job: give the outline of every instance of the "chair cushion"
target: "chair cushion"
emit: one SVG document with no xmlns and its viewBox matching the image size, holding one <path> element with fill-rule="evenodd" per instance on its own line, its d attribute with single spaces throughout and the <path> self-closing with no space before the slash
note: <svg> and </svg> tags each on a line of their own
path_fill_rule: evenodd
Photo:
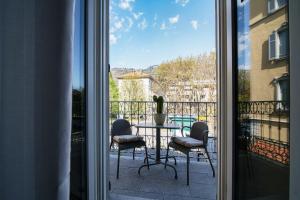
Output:
<svg viewBox="0 0 300 200">
<path fill-rule="evenodd" d="M 185 147 L 190 148 L 202 147 L 203 145 L 203 141 L 197 140 L 193 138 L 189 137 L 173 137 L 172 136 L 171 141 L 177 144 L 181 145 Z"/>
<path fill-rule="evenodd" d="M 132 142 L 143 141 L 143 137 L 142 136 L 128 135 L 121 135 L 119 136 L 114 136 L 113 139 L 115 142 L 120 143 L 127 143 Z"/>
</svg>

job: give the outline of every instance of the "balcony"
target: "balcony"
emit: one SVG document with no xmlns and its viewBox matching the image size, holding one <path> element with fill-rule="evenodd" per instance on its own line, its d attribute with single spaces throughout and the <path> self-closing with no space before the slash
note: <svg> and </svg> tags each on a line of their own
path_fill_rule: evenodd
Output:
<svg viewBox="0 0 300 200">
<path fill-rule="evenodd" d="M 120 175 L 119 179 L 116 179 L 116 175 L 117 157 L 111 153 L 110 161 L 111 199 L 125 200 L 126 198 L 131 200 L 136 197 L 148 199 L 171 200 L 182 200 L 203 199 L 207 199 L 211 200 L 216 199 L 216 178 L 213 178 L 210 166 L 207 162 L 198 162 L 195 158 L 190 165 L 190 186 L 186 186 L 186 161 L 178 158 L 176 167 L 178 175 L 178 179 L 174 180 L 174 172 L 170 168 L 164 169 L 163 165 L 151 166 L 149 171 L 145 168 L 141 171 L 141 175 L 138 175 L 138 169 L 143 163 L 143 158 L 138 156 L 133 160 L 131 155 L 122 155 L 120 163 Z M 175 164 L 171 160 L 170 164 Z"/>
<path fill-rule="evenodd" d="M 194 152 L 190 154 L 191 159 L 190 174 L 190 186 L 186 186 L 186 159 L 184 155 L 176 151 L 171 151 L 170 155 L 176 155 L 178 163 L 176 167 L 178 173 L 178 180 L 174 180 L 174 172 L 169 169 L 164 169 L 163 166 L 152 166 L 149 171 L 143 168 L 140 177 L 137 172 L 139 167 L 143 164 L 144 150 L 140 148 L 136 150 L 135 160 L 132 159 L 132 151 L 123 151 L 120 163 L 120 178 L 116 180 L 116 147 L 113 147 L 110 152 L 110 175 L 112 199 L 127 196 L 141 197 L 151 199 L 215 199 L 216 193 L 216 178 L 212 178 L 212 173 L 207 160 L 201 152 Z M 238 119 L 238 123 L 239 156 L 243 165 L 248 166 L 250 163 L 250 169 L 249 173 L 255 182 L 263 183 L 262 177 L 268 176 L 272 178 L 274 174 L 285 174 L 281 171 L 287 171 L 289 164 L 289 123 L 288 114 L 289 110 L 288 106 L 285 102 L 271 101 L 255 101 L 250 102 L 239 102 L 238 107 L 239 114 Z M 196 121 L 204 121 L 208 124 L 209 130 L 208 151 L 217 172 L 217 106 L 215 102 L 165 102 L 165 110 L 168 122 L 176 124 L 180 126 L 190 126 Z M 154 123 L 153 115 L 156 110 L 155 103 L 146 101 L 112 101 L 110 104 L 110 124 L 118 118 L 124 118 L 130 121 L 131 124 L 145 123 Z M 73 118 L 72 150 L 75 151 L 77 147 L 85 143 L 85 136 L 82 134 L 84 117 L 80 112 L 79 104 L 74 103 L 75 108 L 72 109 L 79 112 Z M 155 130 L 149 129 L 141 129 L 138 134 L 144 137 L 149 151 L 153 156 L 155 150 Z M 171 137 L 177 135 L 181 135 L 180 131 L 163 130 L 161 134 L 161 155 L 165 155 L 167 145 Z M 250 184 L 247 186 L 255 188 L 259 186 Z M 269 188 L 270 193 L 274 193 L 273 188 Z M 133 125 L 133 133 L 136 133 L 136 129 Z M 184 130 L 184 135 L 188 134 L 188 130 Z M 283 180 L 285 175 L 277 179 Z M 175 164 L 171 159 L 170 164 Z M 250 176 L 242 173 L 241 177 L 245 175 Z M 262 169 L 257 171 L 254 169 Z"/>
<path fill-rule="evenodd" d="M 138 174 L 138 169 L 143 163 L 144 153 L 144 149 L 137 149 L 134 161 L 132 157 L 132 151 L 126 151 L 121 154 L 120 167 L 120 178 L 116 180 L 117 156 L 116 148 L 113 147 L 110 154 L 110 169 L 111 193 L 117 199 L 122 199 L 126 196 L 141 197 L 151 199 L 208 199 L 216 199 L 216 178 L 213 178 L 211 168 L 205 156 L 200 152 L 194 152 L 190 154 L 191 159 L 190 170 L 190 186 L 186 186 L 186 158 L 184 154 L 176 151 L 171 151 L 170 154 L 177 157 L 177 163 L 176 168 L 178 175 L 178 179 L 174 180 L 174 171 L 169 168 L 164 169 L 163 165 L 151 166 L 149 172 L 145 167 L 141 172 L 140 177 Z M 164 106 L 167 117 L 167 122 L 181 126 L 191 126 L 193 122 L 201 120 L 207 122 L 210 132 L 209 131 L 208 150 L 216 171 L 217 166 L 216 141 L 217 137 L 216 132 L 217 125 L 216 114 L 216 102 L 166 102 Z M 142 123 L 154 123 L 154 114 L 156 111 L 156 103 L 148 101 L 112 101 L 110 104 L 110 123 L 119 118 L 127 119 L 132 125 Z M 139 129 L 138 135 L 143 136 L 147 144 L 148 150 L 150 155 L 154 155 L 155 151 L 156 129 Z M 172 136 L 181 136 L 181 130 L 169 130 L 161 129 L 161 156 L 165 155 L 168 142 Z M 183 133 L 188 134 L 189 130 L 184 128 Z M 138 131 L 133 125 L 133 134 Z M 174 161 L 170 159 L 170 164 L 174 165 Z M 122 198 L 118 195 L 123 195 Z"/>
<path fill-rule="evenodd" d="M 186 186 L 186 160 L 185 155 L 175 151 L 171 151 L 171 155 L 177 156 L 178 162 L 176 168 L 178 172 L 178 180 L 175 181 L 173 172 L 169 169 L 165 169 L 161 166 L 151 167 L 149 171 L 145 169 L 139 177 L 137 172 L 139 167 L 143 164 L 144 153 L 143 149 L 136 150 L 136 157 L 134 161 L 132 155 L 132 151 L 126 151 L 122 153 L 120 169 L 120 179 L 116 180 L 116 164 L 117 160 L 116 149 L 113 147 L 110 154 L 110 179 L 112 187 L 111 194 L 116 197 L 120 195 L 140 197 L 152 199 L 216 199 L 216 178 L 212 178 L 212 173 L 208 161 L 202 152 L 194 152 L 190 154 L 191 159 L 190 172 L 191 179 L 190 186 Z M 255 163 L 272 163 L 272 167 L 268 166 L 268 169 L 274 169 L 274 172 L 289 165 L 289 122 L 287 117 L 288 109 L 287 105 L 283 102 L 269 101 L 259 101 L 255 102 L 240 102 L 238 107 L 240 115 L 238 116 L 239 132 L 238 138 L 241 150 L 245 152 L 255 160 L 253 168 L 258 167 Z M 213 162 L 215 169 L 217 168 L 217 108 L 215 102 L 165 102 L 165 111 L 168 123 L 172 123 L 182 126 L 190 126 L 196 121 L 204 121 L 208 124 L 209 130 L 208 151 Z M 140 123 L 154 123 L 153 115 L 156 111 L 154 102 L 142 101 L 112 101 L 110 104 L 110 123 L 119 118 L 126 118 L 132 125 Z M 147 144 L 150 154 L 155 154 L 155 130 L 149 129 L 139 130 L 138 134 L 143 137 Z M 181 136 L 181 131 L 165 130 L 161 134 L 161 155 L 165 155 L 168 142 L 172 136 Z M 183 130 L 184 135 L 188 135 L 188 130 Z M 133 125 L 133 133 L 137 131 Z"/>
</svg>

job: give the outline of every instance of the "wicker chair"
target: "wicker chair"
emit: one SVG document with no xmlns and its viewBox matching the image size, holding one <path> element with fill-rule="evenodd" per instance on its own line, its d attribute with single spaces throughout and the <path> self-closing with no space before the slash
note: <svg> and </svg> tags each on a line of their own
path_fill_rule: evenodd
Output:
<svg viewBox="0 0 300 200">
<path fill-rule="evenodd" d="M 197 149 L 204 149 L 208 159 L 213 172 L 213 177 L 215 177 L 215 171 L 213 166 L 209 155 L 207 150 L 208 132 L 208 127 L 206 123 L 202 122 L 195 122 L 192 127 L 187 127 L 190 128 L 191 129 L 189 137 L 184 137 L 183 134 L 183 129 L 187 126 L 182 127 L 181 131 L 182 135 L 182 137 L 173 137 L 172 136 L 171 141 L 168 145 L 166 158 L 165 163 L 165 165 L 168 161 L 169 155 L 169 148 L 171 147 L 185 154 L 186 154 L 187 162 L 187 185 L 189 185 L 189 169 L 190 159 L 189 154 L 192 150 Z"/>
<path fill-rule="evenodd" d="M 134 158 L 135 152 L 135 148 L 144 147 L 146 156 L 145 156 L 147 164 L 149 170 L 148 154 L 147 150 L 146 143 L 143 139 L 143 137 L 135 135 L 132 135 L 132 131 L 130 123 L 127 120 L 123 119 L 117 119 L 117 120 L 113 122 L 111 130 L 111 140 L 110 149 L 114 143 L 117 144 L 118 148 L 118 155 L 117 174 L 117 178 L 118 180 L 119 176 L 120 154 L 122 150 L 130 149 L 134 148 L 133 155 L 133 160 Z"/>
</svg>

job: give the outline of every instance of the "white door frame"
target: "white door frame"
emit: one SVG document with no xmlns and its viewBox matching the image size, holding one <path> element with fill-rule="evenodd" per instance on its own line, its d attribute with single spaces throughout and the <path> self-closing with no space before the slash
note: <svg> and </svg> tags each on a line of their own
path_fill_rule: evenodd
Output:
<svg viewBox="0 0 300 200">
<path fill-rule="evenodd" d="M 217 7 L 216 11 L 217 15 L 217 30 L 216 28 L 217 36 L 217 64 L 218 98 L 218 164 L 219 162 L 218 171 L 218 188 L 217 192 L 218 200 L 229 200 L 233 199 L 233 135 L 233 121 L 234 117 L 233 112 L 233 97 L 234 99 L 233 86 L 234 73 L 233 64 L 233 35 L 232 29 L 233 25 L 233 5 L 231 0 L 217 0 Z"/>
<path fill-rule="evenodd" d="M 109 139 L 108 130 L 109 132 L 109 104 L 109 83 L 108 79 L 109 45 L 109 0 L 86 0 L 86 19 L 86 36 L 87 44 L 86 48 L 87 62 L 86 61 L 87 68 L 87 92 L 86 90 L 87 98 L 87 155 L 87 174 L 88 200 L 103 200 L 108 199 L 108 179 L 109 169 L 108 165 L 109 151 L 108 145 Z"/>
<path fill-rule="evenodd" d="M 87 52 L 87 102 L 88 162 L 88 200 L 103 200 L 108 199 L 108 160 L 109 156 L 108 145 L 109 137 L 107 133 L 109 132 L 108 111 L 109 98 L 108 91 L 108 65 L 109 43 L 109 0 L 87 0 L 87 44 L 86 48 Z M 234 62 L 233 57 L 233 34 L 232 30 L 233 24 L 233 0 L 216 0 L 217 26 L 217 59 L 218 67 L 217 71 L 218 79 L 218 161 L 218 200 L 229 200 L 233 199 L 233 135 L 234 126 L 233 121 L 234 117 L 233 112 L 234 105 L 233 104 L 234 97 L 233 84 L 233 66 Z M 290 131 L 291 135 L 291 160 L 290 199 L 295 200 L 300 198 L 296 188 L 299 184 L 300 176 L 299 171 L 296 166 L 300 167 L 299 150 L 300 134 L 296 134 L 300 129 L 300 123 L 293 123 L 299 121 L 300 105 L 299 106 L 300 98 L 298 94 L 300 82 L 299 76 L 300 72 L 299 64 L 300 58 L 297 54 L 300 48 L 300 40 L 297 38 L 300 33 L 298 24 L 300 5 L 299 0 L 290 0 L 290 41 L 294 41 L 290 45 L 291 99 L 291 115 L 290 119 L 291 123 Z"/>
<path fill-rule="evenodd" d="M 108 120 L 109 114 L 108 110 L 109 98 L 108 90 L 109 90 L 108 78 L 109 38 L 109 0 L 86 0 L 87 6 L 87 25 L 86 29 L 87 43 L 86 49 L 87 53 L 87 121 L 88 145 L 87 149 L 88 155 L 88 200 L 105 200 L 109 198 L 108 193 L 108 171 L 109 151 L 108 146 L 109 138 L 108 134 L 109 128 L 109 124 Z M 217 42 L 217 52 L 218 56 L 217 60 L 218 86 L 218 145 L 218 161 L 219 165 L 218 170 L 218 200 L 231 199 L 232 171 L 232 136 L 232 113 L 230 108 L 232 108 L 232 85 L 228 85 L 232 79 L 232 67 L 231 30 L 231 4 L 223 0 L 216 0 L 216 13 L 219 13 L 216 18 Z"/>
</svg>

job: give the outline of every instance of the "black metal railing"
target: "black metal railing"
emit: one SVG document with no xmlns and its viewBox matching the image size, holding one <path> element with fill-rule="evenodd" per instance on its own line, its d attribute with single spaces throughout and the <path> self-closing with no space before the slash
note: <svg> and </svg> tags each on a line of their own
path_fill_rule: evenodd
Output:
<svg viewBox="0 0 300 200">
<path fill-rule="evenodd" d="M 238 107 L 238 114 L 239 129 L 240 148 L 247 148 L 247 150 L 263 158 L 264 158 L 287 165 L 289 164 L 289 146 L 290 142 L 289 133 L 289 106 L 288 102 L 280 101 L 252 101 L 248 102 L 239 102 Z"/>
<path fill-rule="evenodd" d="M 265 158 L 287 165 L 289 164 L 289 146 L 290 142 L 289 133 L 289 106 L 287 102 L 281 101 L 249 101 L 238 103 L 238 116 L 239 136 L 241 148 L 246 148 L 253 153 L 263 158 Z M 209 127 L 209 138 L 208 149 L 214 161 L 216 160 L 217 142 L 217 106 L 215 102 L 165 102 L 164 107 L 168 123 L 175 123 L 181 126 L 191 126 L 194 121 L 205 121 Z M 154 115 L 156 112 L 156 103 L 149 101 L 111 101 L 109 105 L 110 113 L 110 124 L 118 118 L 124 118 L 129 120 L 131 124 L 144 123 L 154 123 Z M 84 129 L 84 117 L 79 113 L 74 112 L 73 117 L 73 128 L 72 141 L 77 143 L 82 141 L 82 135 L 79 130 Z M 153 149 L 155 148 L 155 130 L 149 129 L 140 129 L 139 134 L 143 136 L 146 141 L 148 146 Z M 181 135 L 180 131 L 166 130 L 162 130 L 161 137 L 162 152 L 166 149 L 168 143 L 171 137 L 177 135 Z M 136 131 L 133 126 L 134 131 Z"/>
<path fill-rule="evenodd" d="M 216 102 L 164 102 L 164 112 L 166 115 L 166 119 L 168 123 L 172 123 L 176 124 L 180 126 L 192 126 L 193 122 L 198 121 L 204 121 L 208 124 L 209 128 L 209 133 L 208 150 L 210 153 L 212 158 L 216 161 L 216 148 L 217 150 L 216 141 L 217 137 L 216 133 L 217 125 L 217 118 Z M 111 123 L 118 118 L 123 118 L 128 120 L 131 124 L 146 123 L 154 123 L 154 115 L 156 112 L 156 103 L 151 101 L 110 101 L 110 123 Z M 162 151 L 166 150 L 168 142 L 172 136 L 181 136 L 181 130 L 162 130 L 161 135 L 161 145 Z M 139 129 L 139 135 L 143 135 L 148 147 L 154 149 L 155 147 L 155 130 L 149 129 Z M 188 133 L 188 128 L 183 131 Z"/>
</svg>

